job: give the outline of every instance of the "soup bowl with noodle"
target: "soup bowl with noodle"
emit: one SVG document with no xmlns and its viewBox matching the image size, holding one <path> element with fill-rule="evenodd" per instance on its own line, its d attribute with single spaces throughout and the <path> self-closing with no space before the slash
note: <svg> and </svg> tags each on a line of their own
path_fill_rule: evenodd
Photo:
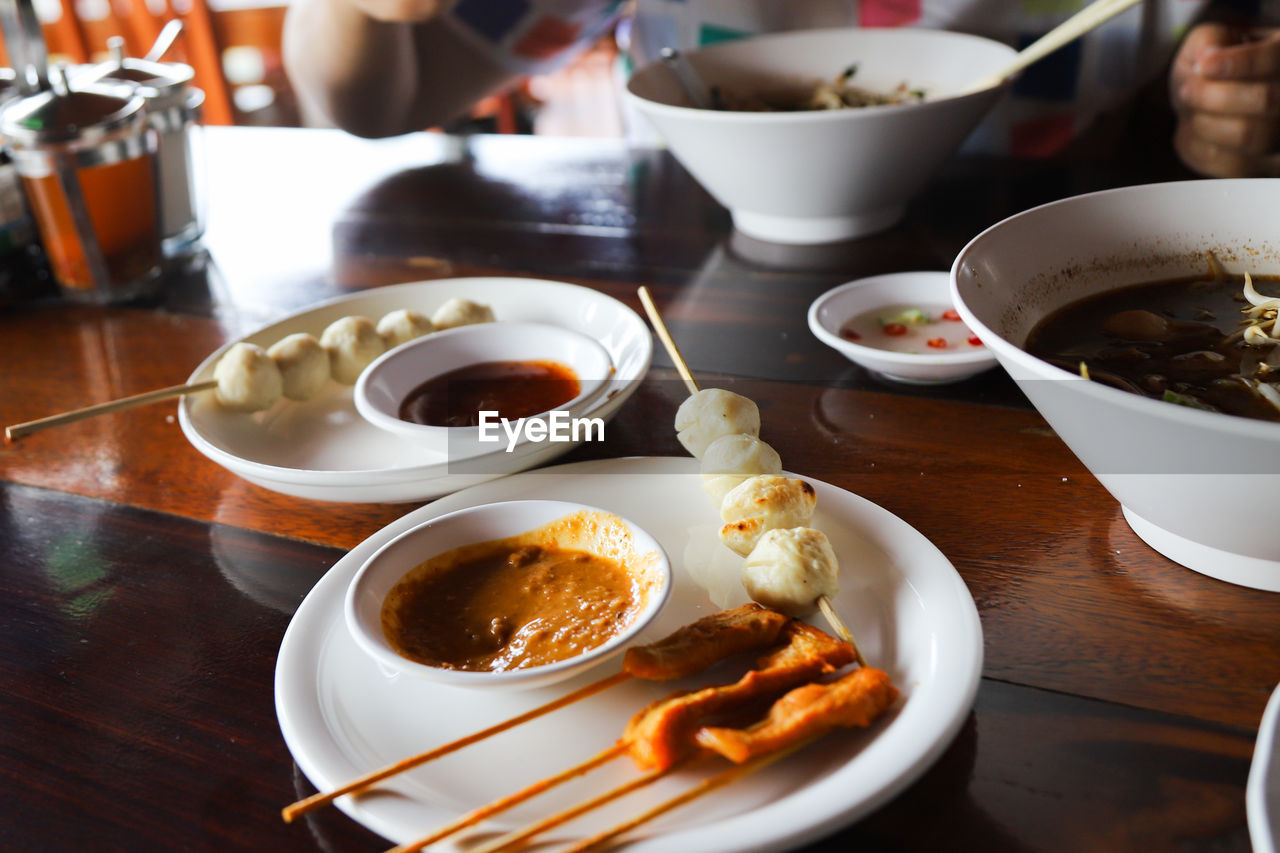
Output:
<svg viewBox="0 0 1280 853">
<path fill-rule="evenodd" d="M 1244 327 L 1242 276 L 1247 272 L 1260 279 L 1280 274 L 1280 240 L 1267 225 L 1280 219 L 1280 182 L 1268 179 L 1190 181 L 1123 188 L 1065 199 L 1012 216 L 976 236 L 958 255 L 951 270 L 952 293 L 957 309 L 1060 437 L 1120 504 L 1127 523 L 1142 540 L 1175 562 L 1212 577 L 1253 588 L 1280 592 L 1280 538 L 1274 534 L 1274 511 L 1280 499 L 1280 406 L 1274 421 L 1215 411 L 1182 390 L 1191 384 L 1162 367 L 1136 383 L 1151 396 L 1109 385 L 1079 350 L 1056 362 L 1028 351 L 1045 321 L 1067 306 L 1143 284 L 1198 278 L 1204 286 L 1242 292 L 1219 322 Z M 1142 291 L 1146 306 L 1131 311 L 1162 327 L 1197 324 L 1212 313 L 1193 304 L 1180 309 L 1159 304 L 1154 291 Z M 1234 337 L 1218 347 L 1225 353 L 1241 346 Z M 1118 339 L 1103 341 L 1113 351 L 1129 346 Z M 1206 348 L 1192 359 L 1217 360 Z M 1172 319 L 1178 311 L 1189 311 L 1189 319 Z M 1258 286 L 1278 293 L 1275 282 Z"/>
<path fill-rule="evenodd" d="M 630 79 L 625 96 L 627 104 L 652 124 L 674 155 L 712 196 L 730 211 L 735 227 L 748 237 L 783 244 L 822 244 L 858 237 L 891 227 L 903 216 L 907 205 L 999 99 L 1003 86 L 965 93 L 966 86 L 1005 65 L 1016 54 L 1012 47 L 976 36 L 924 29 L 831 28 L 765 35 L 713 45 L 685 54 L 689 64 L 717 99 L 708 109 L 693 106 L 672 69 L 660 62 L 641 69 Z M 868 95 L 886 104 L 862 105 Z"/>
</svg>

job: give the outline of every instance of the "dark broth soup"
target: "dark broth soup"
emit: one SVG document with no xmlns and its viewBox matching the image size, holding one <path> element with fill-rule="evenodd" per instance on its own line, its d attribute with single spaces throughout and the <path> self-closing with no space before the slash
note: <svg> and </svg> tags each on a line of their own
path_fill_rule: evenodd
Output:
<svg viewBox="0 0 1280 853">
<path fill-rule="evenodd" d="M 1280 421 L 1280 408 L 1266 399 L 1269 389 L 1258 390 L 1258 385 L 1276 383 L 1280 391 L 1280 345 L 1245 343 L 1243 336 L 1250 304 L 1244 296 L 1244 278 L 1230 276 L 1219 279 L 1192 278 L 1135 285 L 1090 297 L 1059 309 L 1040 323 L 1028 337 L 1027 352 L 1072 372 L 1086 371 L 1088 378 L 1156 399 L 1258 419 Z M 1280 293 L 1280 278 L 1253 278 L 1255 288 L 1265 297 Z M 1275 319 L 1262 323 L 1269 333 Z"/>
</svg>

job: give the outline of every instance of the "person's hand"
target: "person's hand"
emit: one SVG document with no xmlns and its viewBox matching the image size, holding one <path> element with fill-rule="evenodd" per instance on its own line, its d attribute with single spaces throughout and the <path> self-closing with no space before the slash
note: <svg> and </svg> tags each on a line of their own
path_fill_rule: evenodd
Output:
<svg viewBox="0 0 1280 853">
<path fill-rule="evenodd" d="M 351 0 L 352 4 L 363 13 L 374 20 L 386 22 L 421 23 L 432 19 L 453 5 L 456 0 Z"/>
<path fill-rule="evenodd" d="M 1171 99 L 1178 118 L 1174 142 L 1177 155 L 1190 169 L 1210 177 L 1280 176 L 1280 29 L 1262 29 L 1247 31 L 1217 23 L 1206 23 L 1194 27 L 1184 40 L 1173 63 L 1170 78 Z"/>
</svg>

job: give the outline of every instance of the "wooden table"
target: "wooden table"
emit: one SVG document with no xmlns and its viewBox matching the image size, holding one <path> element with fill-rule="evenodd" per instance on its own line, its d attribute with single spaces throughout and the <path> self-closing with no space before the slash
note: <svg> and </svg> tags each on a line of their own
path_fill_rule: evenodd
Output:
<svg viewBox="0 0 1280 853">
<path fill-rule="evenodd" d="M 985 635 L 985 672 L 973 711 L 953 744 L 919 781 L 871 816 L 808 849 L 1248 851 L 1244 791 L 1258 718 L 1280 674 L 1280 597 L 1220 583 L 1174 565 L 1137 540 L 1108 496 L 999 371 L 941 390 L 884 385 L 818 343 L 806 329 L 805 307 L 826 288 L 855 277 L 898 270 L 945 269 L 966 241 L 989 223 L 1046 200 L 1114 185 L 1185 175 L 1160 156 L 1074 157 L 1032 164 L 956 157 L 894 229 L 833 251 L 783 251 L 732 235 L 727 215 L 665 154 L 603 141 L 425 135 L 372 143 L 328 131 L 213 128 L 207 135 L 210 180 L 209 259 L 172 276 L 161 305 L 94 309 L 38 299 L 0 310 L 0 406 L 5 424 L 178 382 L 224 341 L 323 298 L 392 282 L 489 273 L 561 279 L 597 288 L 637 308 L 636 285 L 648 284 L 696 373 L 706 381 L 730 381 L 763 404 L 767 436 L 792 469 L 861 494 L 915 526 L 953 561 L 977 603 Z M 284 745 L 274 714 L 272 670 L 292 609 L 337 558 L 413 506 L 321 503 L 283 496 L 249 484 L 205 459 L 185 440 L 169 403 L 53 429 L 0 448 L 0 755 L 0 848 L 44 850 L 380 850 L 386 843 L 332 808 L 286 826 L 278 809 L 310 789 Z M 650 376 L 610 426 L 606 442 L 566 457 L 683 454 L 667 424 L 683 392 L 659 347 Z M 264 600 L 243 578 L 269 577 L 277 596 Z"/>
</svg>

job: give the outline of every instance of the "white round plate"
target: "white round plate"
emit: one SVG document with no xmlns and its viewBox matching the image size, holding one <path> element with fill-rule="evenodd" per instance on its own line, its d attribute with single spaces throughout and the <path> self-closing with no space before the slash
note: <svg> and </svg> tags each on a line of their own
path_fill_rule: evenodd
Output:
<svg viewBox="0 0 1280 853">
<path fill-rule="evenodd" d="M 1247 818 L 1250 836 L 1255 853 L 1276 853 L 1280 840 L 1280 685 L 1272 693 L 1260 724 L 1246 790 Z"/>
<path fill-rule="evenodd" d="M 500 450 L 451 464 L 444 454 L 389 435 L 366 421 L 356 412 L 352 388 L 331 382 L 324 393 L 305 403 L 282 400 L 269 410 L 249 415 L 224 411 L 209 394 L 187 395 L 178 406 L 182 431 L 198 451 L 234 473 L 264 488 L 303 498 L 345 502 L 401 502 L 425 500 L 550 461 L 575 446 L 569 442 L 528 443 L 509 454 Z M 535 279 L 479 277 L 418 282 L 373 289 L 325 302 L 256 331 L 242 339 L 266 347 L 292 332 L 307 332 L 318 336 L 330 322 L 352 313 L 376 320 L 389 311 L 407 307 L 429 315 L 441 304 L 455 295 L 491 305 L 498 320 L 558 324 L 588 334 L 607 349 L 616 370 L 611 389 L 579 416 L 609 420 L 636 389 L 649 367 L 653 345 L 648 327 L 632 309 L 610 296 L 573 284 Z M 189 382 L 206 380 L 229 343 L 209 356 L 191 375 Z"/>
<path fill-rule="evenodd" d="M 982 670 L 982 632 L 973 598 L 947 558 L 917 531 L 884 509 L 835 486 L 811 480 L 819 495 L 814 525 L 827 533 L 844 568 L 836 608 L 853 629 L 868 660 L 888 673 L 905 698 L 869 730 L 836 732 L 810 748 L 647 824 L 631 835 L 628 850 L 727 853 L 789 849 L 829 834 L 874 810 L 919 777 L 947 747 L 970 712 Z M 707 613 L 746 600 L 736 579 L 742 560 L 718 543 L 718 516 L 703 492 L 696 459 L 629 458 L 583 462 L 527 472 L 465 490 L 413 511 L 360 544 L 325 574 L 301 604 L 284 637 L 277 662 L 275 696 L 282 734 L 298 766 L 319 790 L 331 790 L 353 778 L 509 718 L 616 670 L 609 664 L 550 688 L 515 692 L 467 691 L 385 673 L 356 646 L 343 621 L 344 590 L 361 564 L 383 543 L 426 519 L 470 505 L 535 497 L 586 502 L 629 518 L 652 533 L 672 558 L 674 585 L 669 605 L 639 641 L 648 643 Z M 737 672 L 723 672 L 662 685 L 633 680 L 410 771 L 357 799 L 341 797 L 337 805 L 367 828 L 399 844 L 413 841 L 459 815 L 594 755 L 614 743 L 635 711 L 676 689 L 734 680 Z M 516 829 L 638 775 L 627 759 L 620 759 L 485 822 L 479 833 Z M 579 839 L 629 818 L 727 765 L 717 759 L 702 762 L 549 833 L 549 840 Z"/>
</svg>

